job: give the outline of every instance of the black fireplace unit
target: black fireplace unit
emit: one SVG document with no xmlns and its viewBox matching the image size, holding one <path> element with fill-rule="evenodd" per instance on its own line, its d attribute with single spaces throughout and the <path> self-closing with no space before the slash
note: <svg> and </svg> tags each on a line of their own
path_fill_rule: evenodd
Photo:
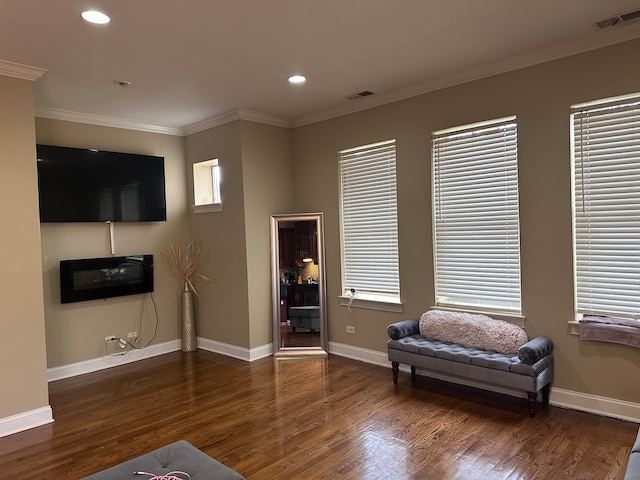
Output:
<svg viewBox="0 0 640 480">
<path fill-rule="evenodd" d="M 154 287 L 153 278 L 153 254 L 70 260 L 60 260 L 60 281 L 61 303 L 68 303 L 121 296 L 152 292 Z"/>
</svg>

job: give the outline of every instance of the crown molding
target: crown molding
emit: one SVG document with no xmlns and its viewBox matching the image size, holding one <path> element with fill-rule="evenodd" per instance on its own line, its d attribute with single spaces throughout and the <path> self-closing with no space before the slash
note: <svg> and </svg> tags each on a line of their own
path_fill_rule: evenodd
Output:
<svg viewBox="0 0 640 480">
<path fill-rule="evenodd" d="M 186 136 L 238 120 L 246 120 L 286 128 L 291 128 L 291 122 L 288 118 L 244 109 L 237 109 L 197 123 L 182 128 L 166 127 L 132 121 L 120 118 L 95 115 L 44 107 L 35 107 L 35 117 L 46 118 L 88 124 L 156 133 L 180 136 Z"/>
<path fill-rule="evenodd" d="M 182 129 L 185 136 L 197 133 L 241 119 L 240 118 L 236 109 L 216 116 L 187 126 Z"/>
<path fill-rule="evenodd" d="M 184 135 L 183 129 L 177 128 L 153 125 L 127 120 L 120 118 L 111 117 L 81 113 L 44 107 L 35 107 L 35 117 L 46 118 L 88 124 L 102 126 L 134 130 L 146 132 L 182 136 Z"/>
<path fill-rule="evenodd" d="M 243 109 L 236 109 L 217 116 L 192 124 L 183 128 L 183 133 L 185 136 L 197 133 L 229 123 L 238 120 L 244 120 L 286 128 L 291 128 L 291 120 L 285 117 L 269 114 Z"/>
<path fill-rule="evenodd" d="M 238 109 L 240 119 L 254 122 L 261 123 L 284 128 L 291 128 L 291 122 L 290 118 L 243 109 Z"/>
<path fill-rule="evenodd" d="M 41 77 L 48 70 L 41 68 L 35 67 L 7 61 L 0 60 L 0 75 L 18 78 L 27 80 L 34 81 Z"/>
<path fill-rule="evenodd" d="M 433 78 L 422 84 L 394 92 L 367 97 L 353 101 L 353 103 L 319 113 L 295 118 L 291 122 L 291 128 L 304 126 L 402 100 L 450 87 L 551 61 L 640 38 L 640 23 L 595 33 L 576 40 L 542 50 L 535 51 L 522 55 L 507 58 L 494 62 L 459 70 L 443 76 Z"/>
</svg>

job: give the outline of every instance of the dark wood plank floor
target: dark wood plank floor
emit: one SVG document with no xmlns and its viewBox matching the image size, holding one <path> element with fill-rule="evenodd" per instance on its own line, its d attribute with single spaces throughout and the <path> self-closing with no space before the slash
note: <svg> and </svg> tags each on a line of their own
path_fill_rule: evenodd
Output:
<svg viewBox="0 0 640 480">
<path fill-rule="evenodd" d="M 535 418 L 528 418 L 526 400 L 482 392 L 421 378 L 412 385 L 409 374 L 401 374 L 399 386 L 393 387 L 390 370 L 335 356 L 319 359 L 277 360 L 271 357 L 249 363 L 203 351 L 187 353 L 177 352 L 91 374 L 50 383 L 50 400 L 56 422 L 0 439 L 0 470 L 4 479 L 78 479 L 182 438 L 244 475 L 249 480 L 346 479 L 351 480 L 402 479 L 555 479 L 622 479 L 630 449 L 638 429 L 638 424 L 555 407 L 540 410 Z"/>
<path fill-rule="evenodd" d="M 315 329 L 313 333 L 309 330 L 311 329 L 297 328 L 295 333 L 290 326 L 285 323 L 282 324 L 280 333 L 282 342 L 285 347 L 321 347 L 320 331 Z"/>
</svg>

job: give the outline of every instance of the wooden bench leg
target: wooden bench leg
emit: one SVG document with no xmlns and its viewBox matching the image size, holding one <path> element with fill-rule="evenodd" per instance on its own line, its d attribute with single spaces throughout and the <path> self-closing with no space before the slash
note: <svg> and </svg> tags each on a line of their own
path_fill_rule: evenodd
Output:
<svg viewBox="0 0 640 480">
<path fill-rule="evenodd" d="M 398 383 L 399 363 L 400 362 L 393 362 L 392 360 L 392 367 L 393 379 L 393 383 L 396 384 Z"/>
<path fill-rule="evenodd" d="M 542 393 L 543 405 L 545 408 L 548 407 L 549 403 L 550 385 L 549 383 L 542 388 Z"/>
<path fill-rule="evenodd" d="M 537 405 L 537 392 L 527 392 L 528 398 L 529 416 L 533 418 L 534 417 L 535 417 Z"/>
</svg>

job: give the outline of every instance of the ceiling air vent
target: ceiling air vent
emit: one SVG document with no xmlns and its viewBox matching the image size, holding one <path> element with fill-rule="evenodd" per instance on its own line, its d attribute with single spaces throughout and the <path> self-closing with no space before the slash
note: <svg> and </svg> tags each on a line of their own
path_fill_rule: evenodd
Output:
<svg viewBox="0 0 640 480">
<path fill-rule="evenodd" d="M 594 23 L 594 26 L 599 29 L 620 25 L 624 23 L 628 23 L 640 20 L 640 10 L 636 10 L 634 11 L 622 14 L 603 20 Z"/>
<path fill-rule="evenodd" d="M 346 96 L 345 98 L 349 100 L 355 100 L 357 99 L 366 97 L 374 94 L 375 93 L 370 91 L 366 90 L 361 92 Z"/>
<path fill-rule="evenodd" d="M 626 22 L 632 20 L 636 20 L 640 18 L 640 10 L 636 10 L 636 11 L 631 12 L 620 15 L 621 19 Z"/>
</svg>

